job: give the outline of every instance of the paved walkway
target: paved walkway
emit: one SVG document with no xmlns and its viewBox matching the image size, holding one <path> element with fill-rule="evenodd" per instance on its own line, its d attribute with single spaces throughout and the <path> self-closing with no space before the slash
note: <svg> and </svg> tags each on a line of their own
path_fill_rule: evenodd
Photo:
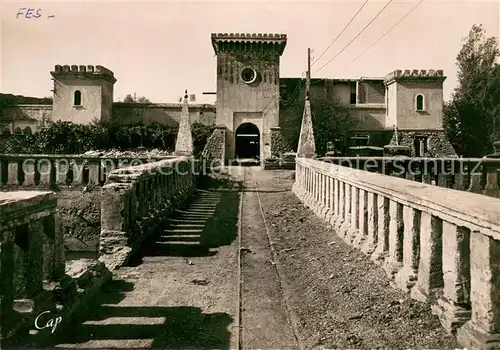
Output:
<svg viewBox="0 0 500 350">
<path fill-rule="evenodd" d="M 232 167 L 231 172 L 235 180 L 244 182 L 245 191 L 230 190 L 212 191 L 211 198 L 198 201 L 192 208 L 200 212 L 200 203 L 216 202 L 215 211 L 203 220 L 204 229 L 199 240 L 210 250 L 204 251 L 194 247 L 172 248 L 172 236 L 192 235 L 181 226 L 176 226 L 177 231 L 161 232 L 130 266 L 118 270 L 115 279 L 102 294 L 99 305 L 92 310 L 91 317 L 73 330 L 76 336 L 54 339 L 58 348 L 97 348 L 232 349 L 367 348 L 454 348 L 454 339 L 445 334 L 436 318 L 429 313 L 427 306 L 411 301 L 401 292 L 391 288 L 383 272 L 365 257 L 336 238 L 331 229 L 300 203 L 290 190 L 292 184 L 291 171 L 263 171 L 258 168 Z M 187 209 L 182 220 L 200 220 Z"/>
</svg>

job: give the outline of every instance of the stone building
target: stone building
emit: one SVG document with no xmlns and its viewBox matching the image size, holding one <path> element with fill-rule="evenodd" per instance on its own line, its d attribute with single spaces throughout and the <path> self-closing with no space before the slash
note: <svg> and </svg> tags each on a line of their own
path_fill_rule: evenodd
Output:
<svg viewBox="0 0 500 350">
<path fill-rule="evenodd" d="M 280 61 L 287 43 L 287 35 L 280 34 L 212 33 L 211 43 L 217 57 L 216 76 L 217 105 L 205 104 L 189 104 L 190 121 L 210 125 L 217 124 L 219 130 L 225 129 L 225 159 L 256 157 L 264 159 L 272 155 L 273 143 L 278 138 L 280 121 L 287 117 L 286 104 L 292 99 L 304 101 L 305 86 L 303 78 L 280 78 Z M 453 149 L 444 137 L 443 128 L 443 83 L 446 78 L 441 70 L 397 70 L 384 77 L 364 77 L 356 79 L 311 79 L 311 96 L 335 96 L 352 109 L 352 114 L 359 122 L 353 142 L 357 145 L 383 146 L 390 142 L 410 147 L 413 156 L 433 156 L 454 155 Z M 53 105 L 16 105 L 4 109 L 0 124 L 4 134 L 39 131 L 48 121 L 62 120 L 83 123 L 113 118 L 125 124 L 138 122 L 149 123 L 155 122 L 172 125 L 178 124 L 182 108 L 182 103 L 166 103 L 150 104 L 113 102 L 113 87 L 117 80 L 109 69 L 99 66 L 56 65 L 51 74 L 54 80 Z M 396 129 L 398 137 L 393 137 Z"/>
</svg>

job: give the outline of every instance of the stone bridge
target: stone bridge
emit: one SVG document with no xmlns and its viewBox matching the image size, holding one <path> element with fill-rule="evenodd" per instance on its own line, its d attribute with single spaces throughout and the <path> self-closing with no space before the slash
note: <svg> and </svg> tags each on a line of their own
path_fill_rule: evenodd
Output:
<svg viewBox="0 0 500 350">
<path fill-rule="evenodd" d="M 48 173 L 21 176 L 19 156 L 0 159 L 0 216 L 1 348 L 316 348 L 437 348 L 500 349 L 500 200 L 498 196 L 498 161 L 465 160 L 467 171 L 413 173 L 413 166 L 422 170 L 429 160 L 406 158 L 400 165 L 405 171 L 397 173 L 396 158 L 370 158 L 374 163 L 367 169 L 368 158 L 349 165 L 337 159 L 296 158 L 296 171 L 265 171 L 251 166 L 218 167 L 207 172 L 206 164 L 187 156 L 159 159 L 144 164 L 103 171 L 99 161 L 82 177 L 61 178 L 50 161 Z M 98 259 L 65 259 L 63 227 L 56 185 L 65 186 L 75 181 L 91 182 L 100 190 L 94 199 L 99 202 Z M 446 169 L 457 160 L 443 160 Z M 97 176 L 106 173 L 103 182 Z"/>
</svg>

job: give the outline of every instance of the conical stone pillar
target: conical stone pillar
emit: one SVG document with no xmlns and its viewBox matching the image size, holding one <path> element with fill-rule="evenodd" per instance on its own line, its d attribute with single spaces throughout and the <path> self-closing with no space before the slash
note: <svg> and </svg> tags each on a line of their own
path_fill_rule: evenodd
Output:
<svg viewBox="0 0 500 350">
<path fill-rule="evenodd" d="M 188 107 L 188 95 L 186 89 L 183 104 L 181 114 L 179 122 L 179 126 L 174 155 L 183 156 L 188 156 L 193 155 L 193 143 L 191 129 L 190 117 Z"/>
<path fill-rule="evenodd" d="M 309 158 L 313 158 L 315 155 L 315 144 L 313 128 L 311 112 L 310 103 L 309 97 L 307 95 L 305 102 L 305 106 L 302 121 L 300 134 L 298 146 L 297 151 L 297 157 Z"/>
</svg>

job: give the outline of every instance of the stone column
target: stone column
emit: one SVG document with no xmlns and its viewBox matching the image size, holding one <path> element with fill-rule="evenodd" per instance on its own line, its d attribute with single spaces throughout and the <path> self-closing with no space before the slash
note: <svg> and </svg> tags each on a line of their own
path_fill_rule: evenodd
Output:
<svg viewBox="0 0 500 350">
<path fill-rule="evenodd" d="M 499 193 L 498 178 L 497 168 L 494 166 L 489 165 L 491 166 L 485 166 L 486 176 L 486 184 L 482 194 L 493 197 L 499 197 Z"/>
<path fill-rule="evenodd" d="M 397 286 L 405 292 L 409 292 L 416 282 L 418 269 L 419 253 L 419 246 L 420 218 L 421 212 L 408 206 L 404 206 L 403 211 L 404 230 L 403 247 L 403 267 L 398 272 L 395 277 L 395 282 Z"/>
<path fill-rule="evenodd" d="M 420 252 L 417 284 L 411 289 L 411 297 L 422 302 L 426 302 L 430 298 L 432 302 L 443 285 L 442 272 L 442 221 L 438 218 L 422 211 L 421 216 L 420 245 Z"/>
<path fill-rule="evenodd" d="M 186 89 L 183 104 L 179 124 L 179 126 L 174 155 L 182 155 L 189 156 L 193 154 L 193 142 L 191 128 L 190 117 L 188 107 L 188 95 Z"/>
<path fill-rule="evenodd" d="M 340 198 L 340 189 L 342 184 L 341 183 L 338 179 L 334 178 L 334 205 L 333 203 L 334 209 L 334 214 L 331 219 L 330 222 L 331 225 L 334 226 L 340 215 L 340 209 L 341 203 Z"/>
<path fill-rule="evenodd" d="M 297 151 L 297 157 L 311 158 L 315 155 L 315 144 L 311 112 L 309 97 L 306 95 L 305 106 L 303 115 L 299 140 Z"/>
<path fill-rule="evenodd" d="M 348 231 L 350 225 L 351 205 L 351 185 L 344 183 L 344 189 L 343 212 L 343 217 L 341 223 L 336 230 L 338 236 L 344 239 L 346 234 Z"/>
<path fill-rule="evenodd" d="M 359 208 L 360 198 L 360 190 L 356 187 L 351 185 L 351 204 L 350 223 L 350 227 L 348 227 L 346 232 L 345 237 L 346 242 L 352 245 L 354 239 L 357 234 L 357 230 L 359 229 L 359 218 L 362 213 Z"/>
<path fill-rule="evenodd" d="M 461 328 L 457 332 L 457 339 L 460 345 L 472 349 L 500 349 L 500 343 L 500 242 L 478 232 L 471 232 L 470 254 L 471 282 L 471 293 L 470 297 L 472 310 L 472 318 Z"/>
<path fill-rule="evenodd" d="M 368 222 L 368 211 L 367 206 L 368 194 L 364 189 L 359 189 L 359 206 L 358 213 L 359 223 L 357 231 L 354 238 L 353 245 L 359 249 L 360 249 L 362 245 L 366 239 L 368 228 L 367 226 Z"/>
<path fill-rule="evenodd" d="M 389 245 L 389 225 L 390 221 L 389 206 L 389 199 L 381 195 L 377 195 L 377 217 L 378 221 L 377 240 L 377 245 L 371 257 L 371 260 L 380 265 L 382 264 L 386 257 L 388 253 Z"/>
<path fill-rule="evenodd" d="M 389 233 L 389 251 L 384 263 L 383 267 L 390 279 L 394 278 L 394 274 L 402 267 L 403 237 L 404 232 L 403 215 L 403 205 L 390 199 L 389 210 L 390 214 Z"/>
<path fill-rule="evenodd" d="M 471 318 L 470 301 L 470 231 L 464 227 L 459 227 L 451 223 L 444 221 L 443 226 L 443 264 L 442 269 L 444 286 L 443 289 L 443 294 L 432 307 L 432 311 L 440 318 L 441 323 L 448 333 L 452 333 L 459 327 Z"/>
<path fill-rule="evenodd" d="M 367 198 L 367 209 L 368 213 L 367 220 L 367 232 L 366 239 L 361 247 L 361 251 L 370 256 L 374 251 L 377 244 L 378 232 L 378 218 L 377 199 L 378 195 L 369 191 Z"/>
</svg>

